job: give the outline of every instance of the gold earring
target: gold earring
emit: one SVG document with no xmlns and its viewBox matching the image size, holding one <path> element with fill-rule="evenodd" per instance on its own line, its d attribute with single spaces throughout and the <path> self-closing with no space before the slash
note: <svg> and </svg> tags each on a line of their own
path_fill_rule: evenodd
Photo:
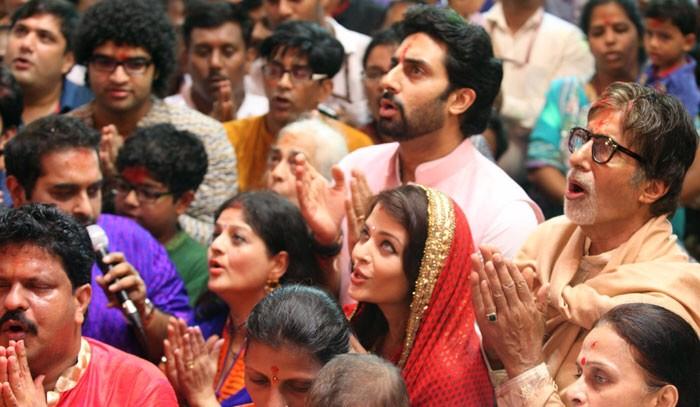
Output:
<svg viewBox="0 0 700 407">
<path fill-rule="evenodd" d="M 273 292 L 278 288 L 280 287 L 280 282 L 276 279 L 268 279 L 265 286 L 265 290 L 267 294 L 269 294 Z"/>
</svg>

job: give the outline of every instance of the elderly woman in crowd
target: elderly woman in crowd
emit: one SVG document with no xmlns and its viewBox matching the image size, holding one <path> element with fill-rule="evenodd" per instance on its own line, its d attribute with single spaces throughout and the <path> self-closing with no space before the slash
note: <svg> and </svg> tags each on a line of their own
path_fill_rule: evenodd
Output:
<svg viewBox="0 0 700 407">
<path fill-rule="evenodd" d="M 564 400 L 569 406 L 664 407 L 697 407 L 700 402 L 700 340 L 691 326 L 682 318 L 670 311 L 652 304 L 632 303 L 617 306 L 604 315 L 586 337 L 578 357 L 576 381 L 559 393 L 551 378 L 537 382 L 526 397 L 505 387 L 499 389 L 498 396 L 499 406 L 507 407 L 516 406 L 564 406 Z M 539 367 L 546 370 L 546 364 Z"/>
<path fill-rule="evenodd" d="M 296 190 L 296 178 L 293 172 L 293 158 L 300 152 L 316 170 L 327 180 L 331 180 L 331 168 L 341 160 L 348 152 L 344 137 L 336 130 L 319 119 L 315 118 L 307 118 L 292 123 L 282 128 L 275 143 L 271 148 L 268 159 L 268 167 L 264 177 L 267 188 L 284 196 L 298 206 L 298 200 Z"/>
</svg>

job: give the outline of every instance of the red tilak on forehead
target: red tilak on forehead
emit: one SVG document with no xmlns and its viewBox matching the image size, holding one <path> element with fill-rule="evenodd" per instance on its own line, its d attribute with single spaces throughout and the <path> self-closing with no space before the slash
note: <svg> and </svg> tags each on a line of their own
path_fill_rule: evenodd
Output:
<svg viewBox="0 0 700 407">
<path fill-rule="evenodd" d="M 141 184 L 145 181 L 148 176 L 149 178 L 149 173 L 147 169 L 141 165 L 137 167 L 129 167 L 122 171 L 122 177 L 127 181 L 133 184 Z"/>
<path fill-rule="evenodd" d="M 125 50 L 121 49 L 117 51 L 115 56 L 117 60 L 122 61 L 128 58 L 129 58 L 128 52 Z"/>
<path fill-rule="evenodd" d="M 653 29 L 658 29 L 664 26 L 664 21 L 659 19 L 653 18 L 647 18 L 646 21 L 647 27 Z"/>
<path fill-rule="evenodd" d="M 585 366 L 586 362 L 586 358 L 584 357 L 582 357 L 580 363 L 581 366 Z"/>
<path fill-rule="evenodd" d="M 279 373 L 279 368 L 277 366 L 273 365 L 274 366 L 270 366 L 272 367 L 270 368 L 273 374 L 273 375 L 277 375 L 278 371 Z"/>
</svg>

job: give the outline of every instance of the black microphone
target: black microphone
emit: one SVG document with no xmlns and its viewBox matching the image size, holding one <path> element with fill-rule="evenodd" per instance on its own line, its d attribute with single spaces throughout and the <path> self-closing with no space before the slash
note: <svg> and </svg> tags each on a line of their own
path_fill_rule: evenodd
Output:
<svg viewBox="0 0 700 407">
<path fill-rule="evenodd" d="M 97 264 L 104 275 L 114 267 L 110 264 L 103 263 L 103 257 L 109 254 L 109 240 L 104 230 L 99 225 L 93 224 L 86 227 L 95 253 Z M 125 315 L 136 331 L 138 339 L 146 351 L 146 337 L 144 328 L 137 308 L 133 302 L 128 296 L 126 291 L 122 289 L 114 293 L 115 296 L 120 304 Z"/>
</svg>

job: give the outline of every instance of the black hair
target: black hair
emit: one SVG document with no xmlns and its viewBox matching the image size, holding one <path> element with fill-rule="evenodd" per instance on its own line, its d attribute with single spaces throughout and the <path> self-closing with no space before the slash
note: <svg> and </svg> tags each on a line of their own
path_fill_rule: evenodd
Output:
<svg viewBox="0 0 700 407">
<path fill-rule="evenodd" d="M 11 26 L 13 27 L 17 22 L 37 15 L 48 14 L 57 18 L 60 22 L 60 30 L 66 42 L 66 47 L 65 52 L 73 51 L 74 41 L 74 34 L 79 22 L 79 14 L 74 4 L 64 0 L 31 0 L 24 4 L 14 12 L 11 18 Z"/>
<path fill-rule="evenodd" d="M 615 4 L 621 7 L 627 17 L 632 23 L 635 26 L 639 42 L 638 57 L 638 62 L 642 65 L 646 59 L 646 54 L 643 46 L 644 26 L 638 4 L 637 0 L 589 0 L 582 8 L 580 20 L 580 27 L 587 37 L 588 36 L 593 12 L 596 7 L 608 4 Z"/>
<path fill-rule="evenodd" d="M 251 191 L 237 194 L 223 203 L 214 215 L 217 220 L 223 211 L 230 208 L 238 208 L 242 209 L 245 221 L 264 242 L 269 254 L 274 255 L 285 250 L 288 254 L 288 265 L 285 273 L 279 281 L 283 284 L 304 284 L 311 285 L 320 284 L 323 280 L 323 274 L 313 254 L 313 238 L 298 208 L 281 195 L 268 191 Z"/>
<path fill-rule="evenodd" d="M 406 386 L 399 369 L 388 361 L 376 355 L 368 354 L 349 353 L 336 356 L 321 369 L 310 390 L 307 400 L 307 407 L 343 407 L 348 406 L 381 407 L 387 406 L 398 407 L 410 407 L 410 402 Z M 362 391 L 355 391 L 361 387 Z"/>
<path fill-rule="evenodd" d="M 156 72 L 153 82 L 154 93 L 160 96 L 167 90 L 170 75 L 174 72 L 176 65 L 175 49 L 176 45 L 176 34 L 159 2 L 151 0 L 109 0 L 96 3 L 86 11 L 82 18 L 76 34 L 75 54 L 77 63 L 87 65 L 96 48 L 110 41 L 118 45 L 122 45 L 142 48 L 149 54 L 152 59 Z"/>
<path fill-rule="evenodd" d="M 465 137 L 484 132 L 489 120 L 492 106 L 499 91 L 503 73 L 501 62 L 494 57 L 490 37 L 482 27 L 466 22 L 455 10 L 423 5 L 418 5 L 410 8 L 407 12 L 401 28 L 404 38 L 417 33 L 424 33 L 447 47 L 445 62 L 449 83 L 448 91 L 464 88 L 472 89 L 476 94 L 476 100 L 460 118 L 460 130 Z"/>
<path fill-rule="evenodd" d="M 342 311 L 336 302 L 327 294 L 318 288 L 295 285 L 280 288 L 265 297 L 253 308 L 246 322 L 248 345 L 254 341 L 274 348 L 289 346 L 309 352 L 323 366 L 335 356 L 349 352 L 350 329 Z"/>
<path fill-rule="evenodd" d="M 682 103 L 673 96 L 661 93 L 651 88 L 633 82 L 615 82 L 609 86 L 592 106 L 588 115 L 589 121 L 601 110 L 611 109 L 622 113 L 622 132 L 630 148 L 643 158 L 644 162 L 639 164 L 644 179 L 651 180 L 660 180 L 668 186 L 668 192 L 650 205 L 650 212 L 654 216 L 671 213 L 677 208 L 684 177 L 693 162 L 698 144 L 698 139 L 693 120 Z"/>
<path fill-rule="evenodd" d="M 2 122 L 3 131 L 13 128 L 17 128 L 22 124 L 23 101 L 23 96 L 22 89 L 13 76 L 8 68 L 3 65 L 0 68 L 0 115 Z"/>
<path fill-rule="evenodd" d="M 696 30 L 697 6 L 689 0 L 650 0 L 645 9 L 644 17 L 662 20 L 669 21 L 680 30 L 683 35 L 694 34 Z"/>
<path fill-rule="evenodd" d="M 27 197 L 30 198 L 37 180 L 43 173 L 41 162 L 42 157 L 53 152 L 80 148 L 93 149 L 97 155 L 101 136 L 97 131 L 88 127 L 79 119 L 67 116 L 51 115 L 36 120 L 20 130 L 17 135 L 5 145 L 5 159 L 7 176 L 14 176 L 22 187 Z"/>
<path fill-rule="evenodd" d="M 427 5 L 426 1 L 422 0 L 391 0 L 388 4 L 384 10 L 381 20 L 383 26 L 389 22 L 386 21 L 391 12 L 394 8 L 399 6 L 406 5 L 410 8 L 416 5 Z M 396 24 L 398 23 L 393 23 Z"/>
<path fill-rule="evenodd" d="M 307 58 L 309 66 L 314 73 L 324 74 L 331 79 L 341 69 L 344 59 L 344 49 L 341 43 L 326 30 L 316 23 L 301 21 L 288 21 L 279 25 L 270 36 L 261 43 L 260 52 L 261 56 L 268 60 L 279 54 L 283 55 L 287 52 L 294 51 Z"/>
<path fill-rule="evenodd" d="M 91 269 L 94 262 L 94 255 L 91 242 L 86 229 L 71 216 L 62 212 L 53 205 L 39 204 L 27 204 L 0 213 L 0 252 L 12 246 L 34 246 L 39 247 L 59 259 L 74 289 L 91 282 Z"/>
<path fill-rule="evenodd" d="M 679 396 L 677 407 L 696 407 L 700 405 L 700 341 L 697 334 L 687 321 L 676 314 L 657 305 L 640 303 L 630 303 L 616 306 L 601 317 L 596 326 L 609 325 L 620 337 L 632 347 L 634 360 L 645 370 L 647 386 L 655 390 L 669 383 L 677 388 Z"/>
<path fill-rule="evenodd" d="M 206 174 L 208 163 L 207 154 L 202 142 L 191 132 L 183 130 L 177 130 L 172 124 L 162 123 L 151 126 L 138 128 L 132 136 L 128 138 L 120 150 L 116 162 L 117 169 L 120 173 L 129 167 L 144 167 L 156 181 L 163 183 L 177 200 L 185 191 L 196 191 Z"/>
<path fill-rule="evenodd" d="M 188 7 L 187 15 L 183 25 L 183 35 L 185 46 L 189 48 L 192 31 L 197 28 L 210 29 L 218 28 L 226 23 L 232 23 L 240 27 L 243 39 L 247 48 L 250 44 L 253 27 L 252 22 L 241 6 L 225 2 L 215 3 L 201 2 L 197 2 Z"/>
<path fill-rule="evenodd" d="M 581 11 L 580 23 L 580 27 L 587 36 L 590 29 L 591 20 L 593 11 L 596 7 L 610 3 L 619 5 L 623 10 L 628 18 L 634 25 L 641 40 L 644 32 L 644 27 L 637 0 L 588 0 Z"/>
<path fill-rule="evenodd" d="M 400 25 L 396 24 L 386 29 L 381 31 L 380 31 L 373 35 L 371 40 L 367 47 L 363 56 L 362 62 L 362 66 L 366 67 L 368 58 L 372 50 L 378 46 L 389 45 L 396 45 L 398 46 L 401 42 L 401 35 L 399 29 Z"/>
<path fill-rule="evenodd" d="M 412 299 L 422 260 L 428 232 L 428 199 L 425 191 L 419 186 L 408 184 L 393 189 L 380 192 L 373 200 L 368 213 L 371 213 L 379 204 L 390 217 L 403 226 L 407 233 L 408 239 L 404 248 L 402 262 L 404 271 L 408 284 L 408 298 Z M 377 305 L 372 303 L 362 303 L 357 310 L 355 317 L 351 320 L 351 324 L 360 342 L 367 350 L 375 345 L 377 340 L 388 332 L 388 325 L 385 317 Z"/>
</svg>

